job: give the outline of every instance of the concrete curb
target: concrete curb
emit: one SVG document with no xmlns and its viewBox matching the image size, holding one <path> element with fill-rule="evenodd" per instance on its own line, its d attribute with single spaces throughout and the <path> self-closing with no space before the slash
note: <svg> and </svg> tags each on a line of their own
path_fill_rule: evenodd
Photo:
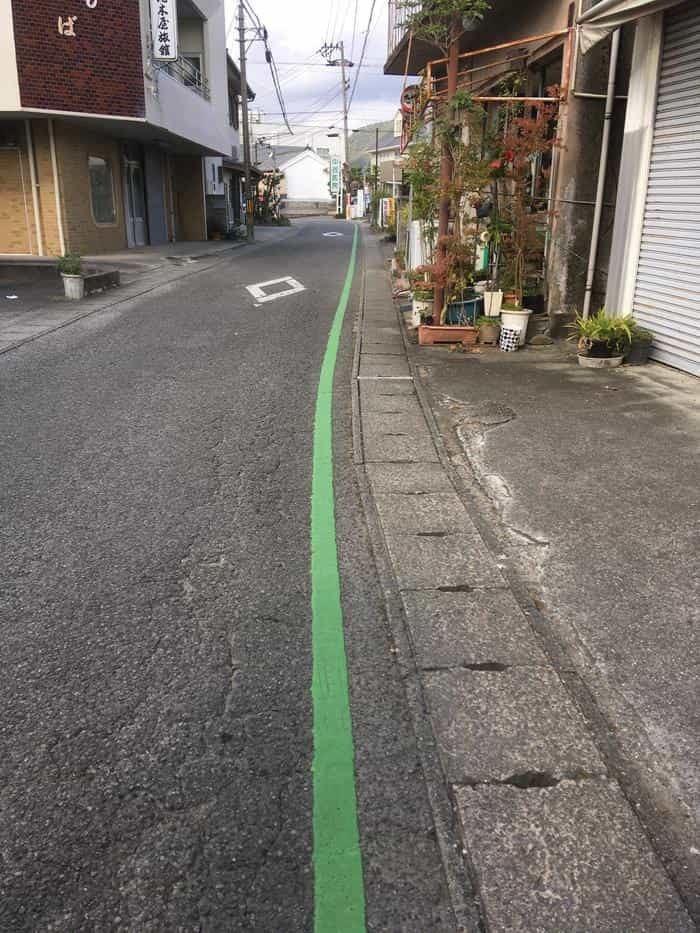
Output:
<svg viewBox="0 0 700 933">
<path fill-rule="evenodd" d="M 457 481 L 410 353 L 402 320 L 392 306 L 387 273 L 365 262 L 362 309 L 357 330 L 353 376 L 353 438 L 358 476 L 389 619 L 407 689 L 456 915 L 463 929 L 548 930 L 602 929 L 693 930 L 690 918 L 630 804 L 597 746 L 601 732 L 584 716 L 593 713 L 585 685 L 574 677 L 563 647 L 552 650 L 546 624 L 524 590 L 500 562 L 497 538 L 471 501 L 475 492 Z M 523 863 L 533 852 L 547 867 L 546 894 L 540 892 L 537 871 L 530 879 Z M 456 816 L 470 881 L 455 863 Z M 371 389 L 371 380 L 385 380 L 391 391 Z M 555 906 L 560 900 L 569 904 L 563 912 Z"/>
<path fill-rule="evenodd" d="M 456 933 L 472 933 L 482 928 L 475 893 L 471 888 L 458 841 L 458 828 L 436 745 L 435 737 L 428 714 L 409 633 L 407 628 L 391 562 L 385 543 L 364 463 L 358 380 L 366 290 L 366 239 L 363 233 L 362 280 L 359 312 L 356 319 L 351 385 L 353 450 L 357 479 L 379 581 L 383 596 L 391 638 L 394 644 L 408 703 L 422 771 L 424 776 L 454 917 Z"/>
</svg>

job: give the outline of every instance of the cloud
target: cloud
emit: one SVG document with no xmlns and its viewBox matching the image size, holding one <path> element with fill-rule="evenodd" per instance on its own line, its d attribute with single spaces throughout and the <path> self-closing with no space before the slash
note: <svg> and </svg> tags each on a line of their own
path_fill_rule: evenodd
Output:
<svg viewBox="0 0 700 933">
<path fill-rule="evenodd" d="M 317 51 L 325 42 L 344 41 L 346 58 L 354 62 L 356 66 L 347 70 L 352 89 L 355 84 L 361 52 L 368 24 L 372 0 L 275 0 L 248 0 L 268 31 L 268 40 L 278 66 L 286 108 L 294 124 L 325 126 L 341 123 L 342 116 L 340 67 L 328 67 Z M 402 83 L 402 78 L 383 75 L 382 68 L 386 57 L 387 7 L 385 0 L 376 0 L 363 66 L 360 71 L 350 110 L 349 125 L 355 127 L 392 118 L 396 110 Z M 266 122 L 273 125 L 282 121 L 261 42 L 255 41 L 249 51 L 249 82 L 256 92 L 255 108 L 264 111 Z M 229 48 L 238 61 L 238 35 L 235 19 L 238 4 L 233 0 L 226 0 L 229 23 Z"/>
</svg>

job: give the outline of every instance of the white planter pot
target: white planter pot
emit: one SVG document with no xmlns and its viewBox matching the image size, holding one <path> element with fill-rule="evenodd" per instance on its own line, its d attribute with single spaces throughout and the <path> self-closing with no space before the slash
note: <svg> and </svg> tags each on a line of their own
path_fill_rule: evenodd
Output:
<svg viewBox="0 0 700 933">
<path fill-rule="evenodd" d="M 85 285 L 82 275 L 68 275 L 61 272 L 61 277 L 63 281 L 65 297 L 71 300 L 79 300 L 83 298 Z"/>
<path fill-rule="evenodd" d="M 512 328 L 519 331 L 519 346 L 525 346 L 528 321 L 531 311 L 524 308 L 520 310 L 501 310 L 501 323 L 504 328 Z"/>
<path fill-rule="evenodd" d="M 484 298 L 484 316 L 498 316 L 500 312 L 503 298 L 503 293 L 502 289 L 497 291 L 485 291 L 483 296 Z"/>
<path fill-rule="evenodd" d="M 411 323 L 413 327 L 418 327 L 421 323 L 421 315 L 429 315 L 432 311 L 432 302 L 414 298 L 412 301 L 412 306 Z"/>
</svg>

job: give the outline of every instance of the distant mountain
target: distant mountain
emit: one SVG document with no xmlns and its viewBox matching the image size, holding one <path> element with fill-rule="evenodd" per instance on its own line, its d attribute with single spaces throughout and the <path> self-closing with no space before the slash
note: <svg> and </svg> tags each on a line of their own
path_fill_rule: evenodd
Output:
<svg viewBox="0 0 700 933">
<path fill-rule="evenodd" d="M 350 165 L 354 167 L 363 167 L 371 160 L 367 150 L 374 150 L 376 132 L 378 128 L 380 140 L 393 132 L 394 120 L 386 120 L 361 127 L 350 133 L 348 159 Z"/>
</svg>

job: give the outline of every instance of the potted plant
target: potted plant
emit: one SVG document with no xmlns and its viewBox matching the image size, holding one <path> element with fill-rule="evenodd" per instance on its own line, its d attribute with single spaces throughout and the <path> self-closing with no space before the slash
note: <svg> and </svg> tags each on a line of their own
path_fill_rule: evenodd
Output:
<svg viewBox="0 0 700 933">
<path fill-rule="evenodd" d="M 518 345 L 525 346 L 528 323 L 531 312 L 520 305 L 512 302 L 507 302 L 502 304 L 500 318 L 502 326 L 515 329 L 519 332 Z"/>
<path fill-rule="evenodd" d="M 500 334 L 500 324 L 499 319 L 492 316 L 482 316 L 477 319 L 476 323 L 478 330 L 478 339 L 480 344 L 497 346 Z"/>
<path fill-rule="evenodd" d="M 428 282 L 414 287 L 412 298 L 412 314 L 411 323 L 413 327 L 417 327 L 426 322 L 429 317 L 432 322 L 432 311 L 434 295 L 433 287 Z"/>
<path fill-rule="evenodd" d="M 610 368 L 619 366 L 622 362 L 625 352 L 631 344 L 635 322 L 631 316 L 616 316 L 607 313 L 604 307 L 595 314 L 587 318 L 577 315 L 570 327 L 572 334 L 569 339 L 577 341 L 578 359 L 579 365 L 590 368 Z"/>
<path fill-rule="evenodd" d="M 498 165 L 498 176 L 494 182 L 497 189 L 503 193 L 501 214 L 489 226 L 492 238 L 498 240 L 498 251 L 507 267 L 506 276 L 509 285 L 502 308 L 501 319 L 502 326 L 519 329 L 519 345 L 525 344 L 528 321 L 533 309 L 524 304 L 525 284 L 529 266 L 542 261 L 543 247 L 538 218 L 539 201 L 533 195 L 532 169 L 534 159 L 541 158 L 552 150 L 556 143 L 557 107 L 551 104 L 539 103 L 530 108 L 524 108 L 522 104 L 512 103 L 505 114 L 506 124 L 498 159 L 492 164 Z"/>
<path fill-rule="evenodd" d="M 84 297 L 85 287 L 83 272 L 83 262 L 81 256 L 76 253 L 67 253 L 57 258 L 57 266 L 63 282 L 65 297 L 72 300 L 79 300 Z"/>
<path fill-rule="evenodd" d="M 635 324 L 632 328 L 632 338 L 629 346 L 624 356 L 624 363 L 630 365 L 642 365 L 648 363 L 649 355 L 653 341 L 653 334 L 649 331 L 642 328 Z"/>
</svg>

